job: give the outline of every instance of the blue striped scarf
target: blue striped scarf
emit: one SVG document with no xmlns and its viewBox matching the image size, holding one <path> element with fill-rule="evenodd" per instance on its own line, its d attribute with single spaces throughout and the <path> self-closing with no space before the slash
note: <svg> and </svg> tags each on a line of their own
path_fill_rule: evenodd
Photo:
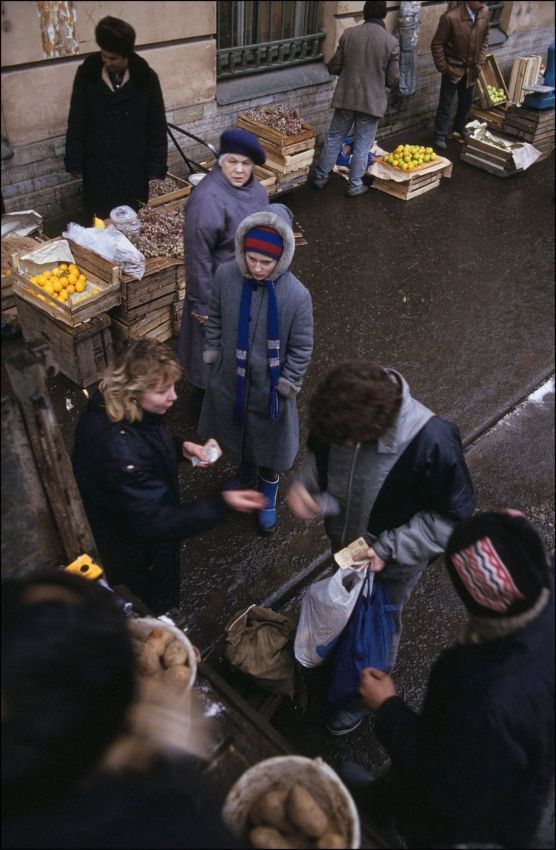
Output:
<svg viewBox="0 0 556 850">
<path fill-rule="evenodd" d="M 278 311 L 274 287 L 276 281 L 269 280 L 257 281 L 251 278 L 244 278 L 241 298 L 236 355 L 236 395 L 234 409 L 234 419 L 239 424 L 243 424 L 245 411 L 249 349 L 249 324 L 252 292 L 260 285 L 266 287 L 268 294 L 267 329 L 267 354 L 271 386 L 269 400 L 269 408 L 268 415 L 271 420 L 276 420 L 279 414 L 278 385 L 280 374 L 280 344 Z"/>
</svg>

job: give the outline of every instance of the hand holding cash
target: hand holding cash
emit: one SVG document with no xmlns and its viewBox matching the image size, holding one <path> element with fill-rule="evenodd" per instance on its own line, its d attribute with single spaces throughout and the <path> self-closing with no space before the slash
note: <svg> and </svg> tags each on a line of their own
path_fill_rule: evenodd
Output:
<svg viewBox="0 0 556 850">
<path fill-rule="evenodd" d="M 367 556 L 370 547 L 362 536 L 341 550 L 334 554 L 334 558 L 337 564 L 343 569 L 365 567 L 369 565 L 370 560 Z"/>
<path fill-rule="evenodd" d="M 185 457 L 190 460 L 193 466 L 198 466 L 205 467 L 215 462 L 222 455 L 222 451 L 216 440 L 211 438 L 203 446 L 190 442 L 183 442 L 183 452 Z"/>
</svg>

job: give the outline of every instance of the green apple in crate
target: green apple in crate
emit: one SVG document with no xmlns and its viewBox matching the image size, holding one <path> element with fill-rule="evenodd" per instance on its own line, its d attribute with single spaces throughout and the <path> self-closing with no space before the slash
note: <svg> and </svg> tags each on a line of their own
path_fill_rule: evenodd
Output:
<svg viewBox="0 0 556 850">
<path fill-rule="evenodd" d="M 487 89 L 490 100 L 495 104 L 506 100 L 506 94 L 503 88 L 497 87 L 491 84 L 487 84 Z"/>
</svg>

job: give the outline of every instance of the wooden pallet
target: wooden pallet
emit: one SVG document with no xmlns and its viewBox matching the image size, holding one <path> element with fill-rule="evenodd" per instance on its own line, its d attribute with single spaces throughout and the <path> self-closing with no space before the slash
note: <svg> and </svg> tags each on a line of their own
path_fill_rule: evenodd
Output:
<svg viewBox="0 0 556 850">
<path fill-rule="evenodd" d="M 316 133 L 315 128 L 308 124 L 302 121 L 303 131 L 299 134 L 289 136 L 279 132 L 261 123 L 254 121 L 241 113 L 237 118 L 236 125 L 241 128 L 246 129 L 253 133 L 260 139 L 264 139 L 269 141 L 277 147 L 281 149 L 315 137 Z M 272 112 L 271 109 L 266 111 Z"/>
<path fill-rule="evenodd" d="M 392 180 L 386 180 L 376 177 L 373 179 L 372 188 L 383 192 L 406 201 L 432 190 L 436 188 L 440 185 L 441 176 L 440 172 L 419 176 L 411 177 L 408 181 L 400 182 Z"/>
<path fill-rule="evenodd" d="M 24 338 L 29 341 L 38 339 L 47 343 L 54 359 L 59 366 L 61 372 L 72 381 L 81 387 L 86 387 L 100 380 L 113 359 L 113 345 L 110 318 L 105 312 L 91 318 L 87 323 L 72 327 L 52 317 L 40 308 L 19 297 L 16 292 L 16 302 L 18 317 Z"/>
</svg>

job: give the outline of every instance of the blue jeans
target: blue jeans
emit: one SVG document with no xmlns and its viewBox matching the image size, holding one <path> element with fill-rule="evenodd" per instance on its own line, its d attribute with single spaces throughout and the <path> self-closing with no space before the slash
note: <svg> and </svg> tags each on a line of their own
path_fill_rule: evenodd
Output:
<svg viewBox="0 0 556 850">
<path fill-rule="evenodd" d="M 336 162 L 344 139 L 354 124 L 353 141 L 353 152 L 350 168 L 349 184 L 350 188 L 359 188 L 362 184 L 362 177 L 367 169 L 369 151 L 374 141 L 379 119 L 367 114 L 351 110 L 335 109 L 329 129 L 328 134 L 312 178 L 317 183 L 326 181 Z"/>
<path fill-rule="evenodd" d="M 402 631 L 402 614 L 403 610 L 423 572 L 423 569 L 416 569 L 412 571 L 405 577 L 389 577 L 387 568 L 384 573 L 382 571 L 375 574 L 375 579 L 381 583 L 387 592 L 390 603 L 399 607 L 394 616 L 396 624 L 391 643 L 388 669 L 390 673 L 394 667 L 396 662 Z"/>
<path fill-rule="evenodd" d="M 454 97 L 457 91 L 458 99 L 457 110 L 454 125 L 456 131 L 463 135 L 472 103 L 475 89 L 474 85 L 467 87 L 465 76 L 456 84 L 451 81 L 447 74 L 442 74 L 439 101 L 435 121 L 434 136 L 445 140 L 449 132 L 450 113 Z"/>
</svg>

